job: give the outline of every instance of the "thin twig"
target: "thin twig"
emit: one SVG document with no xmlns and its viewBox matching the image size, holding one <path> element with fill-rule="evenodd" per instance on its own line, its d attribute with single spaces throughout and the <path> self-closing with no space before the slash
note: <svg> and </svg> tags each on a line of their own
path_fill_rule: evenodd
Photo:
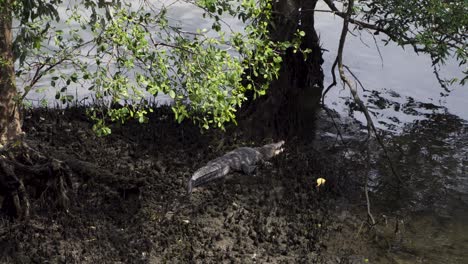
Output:
<svg viewBox="0 0 468 264">
<path fill-rule="evenodd" d="M 376 223 L 371 211 L 371 205 L 369 195 L 368 186 L 369 182 L 370 162 L 371 157 L 370 156 L 370 147 L 368 142 L 367 145 L 366 153 L 367 157 L 366 158 L 367 162 L 367 166 L 365 177 L 365 186 L 364 188 L 367 206 L 367 213 L 371 221 L 373 227 Z"/>
<path fill-rule="evenodd" d="M 393 174 L 399 181 L 399 183 L 403 183 L 400 177 L 397 173 L 394 167 L 387 150 L 380 136 L 378 135 L 377 130 L 374 124 L 367 108 L 362 101 L 358 95 L 356 87 L 352 85 L 351 81 L 347 78 L 344 72 L 343 59 L 343 52 L 349 25 L 349 19 L 352 13 L 352 7 L 354 4 L 354 0 L 349 0 L 349 3 L 347 12 L 343 22 L 343 26 L 339 44 L 338 52 L 337 56 L 338 68 L 341 78 L 347 87 L 349 88 L 355 102 L 359 106 L 361 110 L 364 114 L 366 118 L 369 137 L 372 133 L 376 136 L 377 141 L 382 148 L 387 159 L 389 163 L 390 168 Z"/>
<path fill-rule="evenodd" d="M 352 83 L 347 77 L 344 72 L 343 59 L 343 52 L 349 25 L 350 19 L 352 12 L 354 4 L 354 0 L 349 0 L 348 8 L 346 14 L 344 18 L 342 30 L 340 38 L 338 52 L 336 60 L 338 64 L 338 68 L 340 76 L 345 85 L 349 88 L 355 102 L 359 106 L 361 110 L 364 114 L 366 118 L 367 122 L 368 135 L 374 134 L 380 146 L 381 146 L 388 161 L 392 172 L 394 176 L 396 176 L 400 183 L 402 182 L 399 176 L 394 168 L 393 164 L 389 156 L 386 148 L 382 140 L 378 134 L 374 124 L 367 108 L 362 101 L 358 95 L 356 87 Z M 365 188 L 366 198 L 368 209 L 368 213 L 371 220 L 375 223 L 375 221 L 370 211 L 370 201 L 368 195 L 368 186 L 367 188 L 368 179 L 366 175 L 366 183 Z M 369 155 L 367 159 L 370 159 Z M 331 0 L 324 0 L 329 1 Z"/>
<path fill-rule="evenodd" d="M 359 79 L 351 70 L 347 65 L 343 65 L 347 70 L 353 77 L 356 81 L 361 87 L 364 92 L 368 92 L 370 90 L 365 89 L 362 83 Z"/>
<path fill-rule="evenodd" d="M 368 131 L 371 135 L 371 127 L 373 131 L 374 126 L 372 120 L 368 111 L 364 104 L 357 94 L 356 88 L 352 85 L 351 81 L 347 78 L 344 72 L 343 59 L 343 52 L 347 34 L 348 32 L 349 20 L 349 16 L 350 18 L 352 12 L 352 8 L 354 4 L 354 0 L 350 0 L 347 12 L 347 16 L 344 18 L 342 31 L 339 43 L 338 53 L 337 55 L 338 69 L 341 79 L 350 90 L 355 102 L 359 105 L 365 116 L 368 124 Z"/>
<path fill-rule="evenodd" d="M 68 60 L 64 57 L 57 61 L 57 62 L 50 65 L 45 70 L 41 72 L 41 71 L 46 65 L 47 64 L 43 64 L 39 66 L 36 70 L 35 74 L 29 85 L 26 87 L 28 87 L 23 94 L 20 101 L 23 101 L 27 95 L 32 89 L 33 87 L 44 75 L 45 74 L 66 60 Z"/>
<path fill-rule="evenodd" d="M 433 65 L 433 72 L 435 75 L 437 80 L 443 89 L 448 93 L 450 93 L 450 91 L 447 86 L 446 83 L 446 81 L 441 78 L 439 73 L 439 69 L 438 69 L 436 64 L 434 62 Z"/>
<path fill-rule="evenodd" d="M 337 84 L 335 70 L 336 67 L 338 62 L 337 58 L 336 58 L 332 66 L 331 72 L 333 81 L 332 82 L 325 90 L 322 95 L 322 99 L 321 101 L 323 106 L 325 98 L 325 97 L 328 92 Z"/>
<path fill-rule="evenodd" d="M 381 62 L 382 67 L 383 69 L 384 63 L 384 62 L 382 54 L 376 38 L 375 35 L 376 34 L 371 34 L 372 37 L 374 41 L 375 46 L 378 52 Z"/>
</svg>

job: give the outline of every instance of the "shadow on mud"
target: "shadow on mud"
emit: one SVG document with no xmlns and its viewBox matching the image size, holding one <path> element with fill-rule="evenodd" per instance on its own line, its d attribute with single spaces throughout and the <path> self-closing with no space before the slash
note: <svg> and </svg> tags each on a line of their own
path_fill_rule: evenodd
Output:
<svg viewBox="0 0 468 264">
<path fill-rule="evenodd" d="M 200 135 L 199 129 L 187 123 L 175 124 L 169 109 L 161 109 L 150 119 L 153 123 L 114 125 L 111 137 L 96 138 L 82 109 L 60 110 L 37 109 L 26 115 L 24 126 L 30 142 L 39 149 L 57 158 L 72 157 L 94 167 L 96 173 L 86 174 L 75 168 L 72 204 L 68 212 L 52 210 L 43 199 L 32 199 L 32 217 L 29 222 L 13 222 L 3 217 L 0 226 L 0 262 L 13 263 L 49 262 L 58 263 L 217 263 L 222 262 L 245 263 L 400 263 L 465 263 L 466 227 L 467 178 L 466 123 L 448 114 L 437 115 L 409 126 L 401 135 L 384 136 L 392 160 L 403 182 L 398 182 L 392 174 L 378 144 L 372 141 L 364 144 L 366 137 L 362 125 L 349 118 L 320 113 L 315 142 L 288 141 L 284 154 L 272 159 L 272 165 L 261 167 L 255 177 L 234 173 L 227 179 L 213 182 L 203 188 L 198 188 L 191 196 L 187 195 L 187 181 L 193 172 L 208 161 L 240 146 L 260 145 L 267 142 L 252 142 L 233 131 L 228 134 L 212 131 Z M 375 226 L 369 225 L 362 187 L 368 174 L 372 213 L 377 221 Z M 320 177 L 327 179 L 324 187 L 317 188 L 315 180 Z"/>
<path fill-rule="evenodd" d="M 319 190 L 315 187 L 316 178 L 326 175 L 339 175 L 328 157 L 309 144 L 307 151 L 297 142 L 288 142 L 285 153 L 272 160 L 272 165 L 261 167 L 256 176 L 233 174 L 230 178 L 212 183 L 194 192 L 190 198 L 187 194 L 187 181 L 193 172 L 208 161 L 236 147 L 258 145 L 266 142 L 251 142 L 233 133 L 228 136 L 214 130 L 201 135 L 198 128 L 187 123 L 176 125 L 169 109 L 161 108 L 151 119 L 154 123 L 144 124 L 129 123 L 124 126 L 113 125 L 113 135 L 102 138 L 96 137 L 82 109 L 52 110 L 36 109 L 26 115 L 24 127 L 31 145 L 53 157 L 68 160 L 80 160 L 78 164 L 69 164 L 74 172 L 70 209 L 66 212 L 52 209 L 48 203 L 40 197 L 31 197 L 31 219 L 27 222 L 15 222 L 3 217 L 0 226 L 0 262 L 12 263 L 50 262 L 57 263 L 178 263 L 182 262 L 217 263 L 223 261 L 232 261 L 237 263 L 296 262 L 323 263 L 321 252 L 324 248 L 321 238 L 327 231 L 329 203 L 337 194 L 332 177 L 327 178 L 330 184 Z M 79 165 L 93 168 L 84 170 Z"/>
</svg>

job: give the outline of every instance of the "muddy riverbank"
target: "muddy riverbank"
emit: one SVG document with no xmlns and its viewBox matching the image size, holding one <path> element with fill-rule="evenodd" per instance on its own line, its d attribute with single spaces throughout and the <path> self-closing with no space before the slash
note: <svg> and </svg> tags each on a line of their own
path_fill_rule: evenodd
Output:
<svg viewBox="0 0 468 264">
<path fill-rule="evenodd" d="M 193 171 L 206 162 L 238 146 L 255 144 L 235 137 L 228 138 L 217 132 L 200 134 L 198 128 L 183 124 L 174 124 L 171 114 L 160 111 L 152 124 L 128 124 L 122 127 L 113 126 L 113 135 L 103 138 L 96 137 L 91 130 L 91 125 L 81 110 L 50 111 L 37 109 L 25 115 L 24 127 L 30 142 L 43 152 L 53 157 L 59 157 L 65 154 L 95 165 L 105 173 L 91 177 L 75 173 L 71 207 L 68 213 L 55 210 L 39 199 L 32 199 L 33 215 L 29 222 L 11 222 L 3 218 L 0 228 L 0 261 L 6 263 L 185 263 L 192 262 L 205 263 L 234 262 L 239 263 L 320 262 L 324 245 L 321 238 L 329 226 L 328 203 L 336 195 L 326 188 L 317 191 L 314 180 L 333 167 L 326 165 L 329 161 L 312 151 L 301 153 L 290 145 L 284 154 L 273 161 L 271 166 L 262 167 L 256 178 L 234 173 L 230 179 L 216 182 L 198 190 L 189 198 L 186 193 L 187 181 Z"/>
<path fill-rule="evenodd" d="M 53 157 L 72 157 L 92 165 L 103 173 L 90 176 L 75 172 L 73 177 L 74 189 L 70 196 L 72 202 L 68 212 L 54 209 L 46 197 L 32 197 L 32 218 L 27 222 L 13 222 L 2 216 L 0 224 L 0 263 L 7 263 L 416 263 L 419 255 L 411 251 L 411 237 L 404 227 L 416 228 L 414 220 L 410 225 L 402 222 L 410 219 L 405 215 L 391 214 L 377 198 L 380 189 L 372 189 L 371 197 L 377 205 L 372 211 L 377 223 L 372 227 L 368 218 L 363 188 L 369 158 L 353 142 L 359 142 L 366 136 L 358 132 L 363 128 L 352 120 L 335 119 L 340 124 L 342 140 L 338 137 L 333 123 L 325 113 L 321 114 L 314 142 L 287 141 L 286 152 L 272 160 L 272 165 L 261 166 L 256 177 L 233 173 L 228 179 L 217 181 L 195 191 L 191 197 L 187 196 L 187 180 L 193 172 L 208 161 L 236 147 L 258 145 L 272 141 L 255 142 L 243 137 L 241 131 L 234 130 L 225 134 L 213 131 L 201 135 L 199 129 L 189 124 L 175 124 L 169 110 L 159 109 L 148 124 L 113 125 L 113 135 L 102 138 L 96 137 L 91 130 L 91 124 L 82 109 L 62 110 L 35 109 L 25 115 L 24 129 L 31 145 Z M 325 186 L 316 189 L 316 180 L 320 176 L 327 180 Z M 459 255 L 452 263 L 463 263 L 463 256 Z M 455 248 L 457 253 L 463 243 L 457 243 Z M 409 249 L 406 255 L 401 255 L 401 249 Z"/>
</svg>

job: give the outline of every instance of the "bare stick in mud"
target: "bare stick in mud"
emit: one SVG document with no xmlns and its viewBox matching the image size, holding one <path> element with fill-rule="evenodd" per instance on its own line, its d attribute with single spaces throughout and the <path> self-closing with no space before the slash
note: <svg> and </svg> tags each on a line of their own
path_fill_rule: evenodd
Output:
<svg viewBox="0 0 468 264">
<path fill-rule="evenodd" d="M 242 172 L 248 175 L 252 174 L 255 170 L 258 163 L 266 161 L 283 152 L 284 141 L 265 145 L 261 147 L 254 148 L 248 147 L 241 147 L 229 152 L 223 156 L 209 162 L 203 167 L 197 170 L 190 179 L 188 185 L 188 193 L 190 194 L 194 188 L 201 186 L 216 179 L 221 178 L 233 171 Z"/>
</svg>

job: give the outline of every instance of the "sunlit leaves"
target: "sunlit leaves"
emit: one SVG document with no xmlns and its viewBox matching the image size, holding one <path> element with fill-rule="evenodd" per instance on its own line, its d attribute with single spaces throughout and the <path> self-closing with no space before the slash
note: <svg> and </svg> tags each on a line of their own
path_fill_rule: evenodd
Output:
<svg viewBox="0 0 468 264">
<path fill-rule="evenodd" d="M 130 100 L 134 102 L 147 95 L 137 92 L 144 90 L 152 95 L 165 94 L 174 100 L 172 108 L 177 122 L 181 122 L 188 117 L 203 128 L 216 127 L 223 129 L 226 122 L 235 122 L 235 113 L 246 98 L 244 94 L 249 89 L 254 89 L 257 95 L 264 95 L 269 82 L 277 77 L 281 61 L 281 52 L 292 45 L 288 43 L 275 43 L 267 39 L 269 11 L 271 7 L 266 1 L 260 5 L 256 5 L 254 1 L 240 1 L 236 4 L 231 1 L 199 1 L 198 3 L 213 20 L 213 27 L 218 33 L 214 36 L 205 30 L 198 30 L 196 34 L 183 32 L 169 24 L 165 16 L 165 9 L 153 19 L 141 10 L 133 11 L 123 8 L 116 10 L 111 21 L 105 26 L 97 22 L 93 28 L 95 35 L 99 36 L 98 51 L 115 58 L 121 74 L 125 73 L 128 79 L 125 85 L 119 85 L 116 78 L 111 79 L 106 77 L 109 72 L 96 77 L 107 81 L 97 83 L 93 89 L 96 93 L 96 98 L 103 99 L 111 95 L 114 102 Z M 250 21 L 243 32 L 229 32 L 229 37 L 221 29 L 221 16 L 225 13 L 236 16 L 242 13 L 242 19 Z M 112 120 L 124 120 L 130 117 L 135 117 L 132 110 L 112 110 L 108 112 Z M 257 82 L 244 82 L 246 77 Z M 126 93 L 122 88 L 132 91 Z M 95 63 L 101 67 L 101 62 Z"/>
<path fill-rule="evenodd" d="M 48 71 L 39 71 L 41 76 L 46 73 L 53 74 L 50 83 L 52 87 L 64 87 L 57 91 L 57 98 L 67 103 L 74 98 L 67 94 L 67 86 L 74 84 L 86 87 L 92 94 L 94 107 L 89 110 L 89 115 L 95 121 L 94 130 L 102 136 L 111 132 L 106 125 L 110 122 L 124 122 L 129 119 L 136 119 L 140 122 L 145 122 L 151 106 L 147 105 L 148 97 L 166 95 L 173 100 L 172 108 L 178 123 L 188 118 L 205 129 L 212 127 L 224 129 L 226 122 L 235 122 L 235 113 L 246 99 L 245 94 L 246 90 L 254 90 L 256 96 L 264 95 L 269 83 L 277 77 L 282 60 L 281 56 L 283 51 L 290 47 L 298 47 L 299 38 L 305 35 L 299 31 L 295 43 L 277 42 L 270 41 L 268 29 L 271 9 L 270 1 L 236 0 L 200 0 L 195 4 L 206 12 L 204 16 L 212 22 L 212 30 L 200 29 L 195 32 L 187 32 L 174 25 L 167 16 L 167 8 L 154 9 L 147 6 L 135 5 L 133 1 L 116 1 L 120 4 L 88 1 L 69 6 L 65 18 L 66 27 L 58 29 L 53 26 L 47 33 L 48 37 L 48 47 L 40 42 L 35 54 Z M 223 22 L 224 16 L 231 16 L 247 23 L 243 32 L 232 32 Z"/>
</svg>

